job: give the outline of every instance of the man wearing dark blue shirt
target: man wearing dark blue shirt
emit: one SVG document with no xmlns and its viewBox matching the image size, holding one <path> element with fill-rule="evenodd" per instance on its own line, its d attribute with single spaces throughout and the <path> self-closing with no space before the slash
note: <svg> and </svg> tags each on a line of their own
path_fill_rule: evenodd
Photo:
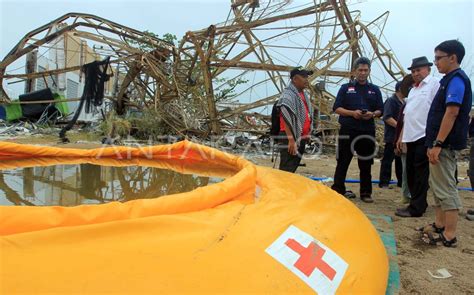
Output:
<svg viewBox="0 0 474 295">
<path fill-rule="evenodd" d="M 397 124 L 397 120 L 400 114 L 400 110 L 404 103 L 404 97 L 400 90 L 401 82 L 397 82 L 395 86 L 395 94 L 386 100 L 384 104 L 383 120 L 385 124 L 384 133 L 384 140 L 385 144 L 383 157 L 381 161 L 380 175 L 379 179 L 380 179 L 379 187 L 384 188 L 388 188 L 391 179 L 392 163 L 395 159 L 395 169 L 399 187 L 402 187 L 402 161 L 400 156 L 395 155 L 395 146 L 394 142 Z"/>
<path fill-rule="evenodd" d="M 372 194 L 372 183 L 371 168 L 375 151 L 375 127 L 374 118 L 382 116 L 383 103 L 381 93 L 377 86 L 367 81 L 370 71 L 371 61 L 364 57 L 360 57 L 354 63 L 354 68 L 355 80 L 341 86 L 336 98 L 333 109 L 339 116 L 339 122 L 341 126 L 339 133 L 337 153 L 337 164 L 332 188 L 337 192 L 350 198 L 355 197 L 352 192 L 346 191 L 345 182 L 348 168 L 355 152 L 358 157 L 358 164 L 360 172 L 360 196 L 362 201 L 369 203 L 373 203 Z"/>
<path fill-rule="evenodd" d="M 442 242 L 444 246 L 449 247 L 456 245 L 456 230 L 459 211 L 462 207 L 457 188 L 455 174 L 459 152 L 467 147 L 467 140 L 469 125 L 469 115 L 472 105 L 472 93 L 470 80 L 460 67 L 465 51 L 463 44 L 456 40 L 449 40 L 441 43 L 435 48 L 435 63 L 439 72 L 445 75 L 440 82 L 440 87 L 433 101 L 428 115 L 426 131 L 426 145 L 428 149 L 427 153 L 430 164 L 430 174 L 429 181 L 434 196 L 436 217 L 432 228 L 438 229 L 438 236 L 429 235 L 425 236 L 432 245 L 438 241 Z"/>
</svg>

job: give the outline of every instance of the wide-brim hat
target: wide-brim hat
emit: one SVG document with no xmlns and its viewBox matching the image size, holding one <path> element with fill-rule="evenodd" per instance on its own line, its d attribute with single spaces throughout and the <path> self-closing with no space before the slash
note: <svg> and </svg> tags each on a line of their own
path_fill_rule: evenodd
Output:
<svg viewBox="0 0 474 295">
<path fill-rule="evenodd" d="M 423 57 L 413 58 L 411 66 L 407 69 L 410 70 L 421 67 L 426 66 L 431 66 L 434 64 L 430 62 L 429 62 L 426 56 L 421 56 Z"/>
</svg>

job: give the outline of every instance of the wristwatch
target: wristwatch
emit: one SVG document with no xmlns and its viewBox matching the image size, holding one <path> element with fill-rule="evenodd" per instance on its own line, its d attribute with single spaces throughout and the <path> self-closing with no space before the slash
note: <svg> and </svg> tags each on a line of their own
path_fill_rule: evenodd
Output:
<svg viewBox="0 0 474 295">
<path fill-rule="evenodd" d="M 435 140 L 433 143 L 433 147 L 442 147 L 443 143 L 443 141 L 439 140 Z"/>
</svg>

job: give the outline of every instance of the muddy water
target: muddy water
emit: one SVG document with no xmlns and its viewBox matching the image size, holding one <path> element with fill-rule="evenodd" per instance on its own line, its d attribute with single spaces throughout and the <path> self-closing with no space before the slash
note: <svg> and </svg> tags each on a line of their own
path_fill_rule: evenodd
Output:
<svg viewBox="0 0 474 295">
<path fill-rule="evenodd" d="M 74 206 L 84 204 L 98 204 L 116 201 L 124 202 L 137 199 L 155 198 L 166 195 L 190 191 L 196 188 L 223 181 L 223 178 L 202 176 L 194 174 L 184 174 L 170 170 L 160 168 L 139 166 L 127 166 L 121 167 L 107 166 L 85 163 L 83 164 L 72 164 L 37 167 L 0 168 L 0 205 L 59 206 Z"/>
</svg>

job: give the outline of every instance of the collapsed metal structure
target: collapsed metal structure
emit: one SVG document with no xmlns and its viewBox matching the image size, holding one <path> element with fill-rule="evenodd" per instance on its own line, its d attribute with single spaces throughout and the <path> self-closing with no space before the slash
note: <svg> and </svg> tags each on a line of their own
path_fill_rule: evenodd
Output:
<svg viewBox="0 0 474 295">
<path fill-rule="evenodd" d="M 41 72 L 18 74 L 7 73 L 8 66 L 31 51 L 50 44 L 65 34 L 70 34 L 98 45 L 100 56 L 110 55 L 114 78 L 114 91 L 110 97 L 118 114 L 123 114 L 127 107 L 154 109 L 165 124 L 180 134 L 194 133 L 198 135 L 221 134 L 227 131 L 244 131 L 264 134 L 268 130 L 270 108 L 288 82 L 289 71 L 296 66 L 303 66 L 314 71 L 310 79 L 313 106 L 318 109 L 317 126 L 319 131 L 336 129 L 337 124 L 330 110 L 335 97 L 330 92 L 351 78 L 351 66 L 356 57 L 367 56 L 373 60 L 372 79 L 386 91 L 390 91 L 394 81 L 401 81 L 405 74 L 391 49 L 383 39 L 383 30 L 388 18 L 388 12 L 369 22 L 362 22 L 360 11 L 350 9 L 345 0 L 315 0 L 298 6 L 287 0 L 232 0 L 229 16 L 226 21 L 198 31 L 189 31 L 176 45 L 158 38 L 151 34 L 135 30 L 96 16 L 76 13 L 69 13 L 27 34 L 0 63 L 0 80 L 21 79 L 27 83 L 33 79 L 79 70 L 81 66 L 62 68 Z M 7 103 L 10 99 L 0 83 L 0 101 Z"/>
</svg>

